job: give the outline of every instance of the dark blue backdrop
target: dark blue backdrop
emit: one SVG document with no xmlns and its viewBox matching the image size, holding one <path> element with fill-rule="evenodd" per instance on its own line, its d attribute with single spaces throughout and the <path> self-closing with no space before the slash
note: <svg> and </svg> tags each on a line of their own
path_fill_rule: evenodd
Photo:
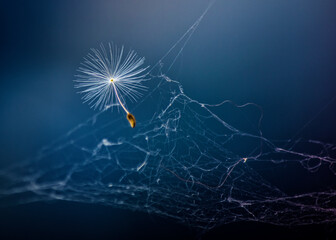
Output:
<svg viewBox="0 0 336 240">
<path fill-rule="evenodd" d="M 263 132 L 268 139 L 288 139 L 301 137 L 335 143 L 336 101 L 331 101 L 335 96 L 336 82 L 336 5 L 335 1 L 295 0 L 250 1 L 246 0 L 218 0 L 205 17 L 183 52 L 169 76 L 180 81 L 188 95 L 203 102 L 215 103 L 228 98 L 238 103 L 255 102 L 264 108 Z M 91 47 L 97 47 L 102 42 L 113 42 L 136 50 L 140 56 L 146 56 L 146 64 L 154 65 L 200 15 L 208 5 L 208 1 L 200 0 L 128 0 L 116 1 L 0 1 L 1 32 L 0 43 L 1 86 L 0 91 L 1 167 L 31 156 L 41 147 L 64 133 L 93 114 L 93 110 L 81 102 L 80 96 L 75 93 L 72 80 L 76 69 Z M 3 236 L 29 237 L 54 236 L 89 237 L 123 238 L 141 236 L 152 237 L 163 236 L 184 238 L 193 236 L 190 230 L 171 221 L 144 214 L 112 209 L 100 206 L 91 206 L 68 203 L 36 204 L 1 210 L 0 223 Z M 331 234 L 321 225 L 313 230 L 305 228 L 287 229 L 248 223 L 224 227 L 211 232 L 207 237 L 213 237 L 217 234 L 237 236 L 245 236 L 239 230 L 242 225 L 253 234 L 267 234 L 271 231 L 276 231 L 278 236 L 290 234 L 294 237 L 308 235 L 313 231 L 324 236 Z M 314 184 L 307 184 L 307 190 L 314 189 Z"/>
</svg>

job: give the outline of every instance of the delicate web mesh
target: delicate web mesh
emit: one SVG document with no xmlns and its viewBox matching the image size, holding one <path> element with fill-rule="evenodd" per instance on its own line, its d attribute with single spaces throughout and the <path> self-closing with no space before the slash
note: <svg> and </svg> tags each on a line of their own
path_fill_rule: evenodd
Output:
<svg viewBox="0 0 336 240">
<path fill-rule="evenodd" d="M 328 166 L 334 175 L 335 153 L 335 145 L 311 141 L 300 141 L 285 150 L 279 147 L 282 143 L 275 144 L 261 136 L 257 127 L 259 118 L 254 121 L 241 117 L 241 123 L 236 121 L 235 126 L 216 113 L 225 112 L 230 116 L 260 111 L 254 105 L 236 106 L 229 102 L 225 102 L 216 106 L 201 104 L 185 95 L 180 84 L 160 74 L 148 82 L 155 85 L 134 111 L 138 119 L 138 126 L 132 130 L 123 116 L 115 120 L 109 109 L 97 114 L 42 150 L 36 158 L 2 171 L 0 175 L 2 182 L 0 199 L 3 204 L 15 204 L 36 201 L 59 199 L 89 203 L 96 203 L 144 211 L 174 218 L 189 225 L 205 229 L 221 224 L 245 220 L 287 225 L 316 223 L 335 222 L 335 189 L 312 193 L 288 195 L 269 182 L 253 169 L 253 163 L 260 162 L 276 165 L 292 163 L 311 171 L 315 171 L 324 166 Z M 315 153 L 310 154 L 296 151 L 300 146 L 309 144 Z M 237 125 L 252 131 L 238 131 Z"/>
</svg>

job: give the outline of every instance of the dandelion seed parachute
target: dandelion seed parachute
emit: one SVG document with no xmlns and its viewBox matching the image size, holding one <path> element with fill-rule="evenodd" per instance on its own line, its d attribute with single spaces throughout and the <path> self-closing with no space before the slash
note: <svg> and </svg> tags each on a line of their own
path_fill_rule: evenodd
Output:
<svg viewBox="0 0 336 240">
<path fill-rule="evenodd" d="M 125 105 L 125 97 L 132 101 L 137 101 L 142 95 L 141 91 L 146 90 L 146 87 L 141 84 L 146 75 L 145 72 L 148 67 L 140 68 L 144 63 L 145 58 L 140 58 L 132 49 L 124 56 L 124 47 L 118 48 L 114 45 L 109 43 L 107 50 L 102 43 L 99 49 L 91 49 L 91 53 L 88 54 L 84 61 L 78 69 L 79 74 L 77 76 L 76 74 L 75 87 L 81 89 L 79 93 L 83 94 L 82 100 L 88 103 L 92 108 L 101 110 L 111 106 L 120 105 L 126 113 L 126 118 L 129 122 L 132 128 L 134 128 L 136 123 L 135 117 L 128 111 Z"/>
</svg>

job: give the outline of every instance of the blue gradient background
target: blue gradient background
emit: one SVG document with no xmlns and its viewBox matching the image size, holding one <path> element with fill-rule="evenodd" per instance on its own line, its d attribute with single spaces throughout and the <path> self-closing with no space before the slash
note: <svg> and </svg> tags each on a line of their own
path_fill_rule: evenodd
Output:
<svg viewBox="0 0 336 240">
<path fill-rule="evenodd" d="M 332 0 L 272 0 L 268 1 L 254 0 L 218 0 L 204 18 L 168 76 L 180 81 L 188 95 L 203 102 L 214 103 L 229 99 L 237 103 L 254 102 L 263 107 L 264 117 L 262 128 L 265 136 L 270 139 L 291 139 L 308 121 L 314 120 L 294 137 L 316 139 L 327 142 L 335 142 L 336 101 L 332 101 L 336 92 L 336 2 Z M 147 64 L 154 65 L 203 12 L 209 1 L 199 0 L 127 0 L 121 1 L 0 1 L 1 37 L 0 51 L 1 55 L 0 121 L 1 167 L 33 155 L 40 148 L 92 115 L 94 111 L 81 102 L 80 96 L 75 93 L 72 80 L 78 66 L 91 47 L 96 47 L 101 43 L 113 42 L 136 50 L 140 56 L 145 56 Z M 48 238 L 92 238 L 123 239 L 139 237 L 150 238 L 190 238 L 195 236 L 192 230 L 166 219 L 106 207 L 61 202 L 50 204 L 35 204 L 0 210 L 0 238 Z M 204 238 L 243 237 L 247 234 L 259 237 L 290 236 L 294 238 L 316 234 L 325 238 L 333 234 L 335 230 L 322 226 L 289 229 L 259 224 L 242 223 L 222 227 L 207 234 Z M 313 176 L 305 171 L 299 172 L 289 168 L 286 180 L 277 175 L 277 183 L 289 192 L 311 191 L 318 190 L 333 177 L 327 173 L 323 176 Z M 296 189 L 296 185 L 302 185 L 309 178 L 304 189 Z M 272 177 L 272 173 L 264 172 L 265 176 Z M 241 232 L 243 226 L 247 231 Z"/>
</svg>

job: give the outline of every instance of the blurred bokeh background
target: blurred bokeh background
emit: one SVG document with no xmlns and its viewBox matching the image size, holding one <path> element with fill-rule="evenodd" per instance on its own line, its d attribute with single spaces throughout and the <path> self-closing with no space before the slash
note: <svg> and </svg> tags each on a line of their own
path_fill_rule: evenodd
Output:
<svg viewBox="0 0 336 240">
<path fill-rule="evenodd" d="M 265 136 L 270 139 L 282 139 L 303 138 L 335 143 L 336 97 L 336 2 L 332 0 L 319 1 L 313 0 L 273 0 L 269 1 L 255 0 L 217 0 L 198 27 L 168 76 L 181 82 L 187 95 L 203 102 L 214 103 L 229 99 L 237 103 L 253 102 L 263 107 L 264 117 L 262 128 Z M 94 111 L 82 102 L 73 85 L 73 79 L 80 62 L 92 47 L 96 48 L 101 43 L 111 42 L 136 50 L 140 56 L 145 56 L 147 65 L 154 65 L 202 13 L 210 2 L 203 0 L 155 0 L 91 1 L 85 0 L 37 1 L 0 1 L 1 36 L 0 41 L 0 115 L 0 167 L 31 157 L 42 147 L 92 115 Z M 188 228 L 163 219 L 141 213 L 135 213 L 98 206 L 90 206 L 67 203 L 61 203 L 52 206 L 43 204 L 18 207 L 14 209 L 2 209 L 0 220 L 4 236 L 23 237 L 26 233 L 33 238 L 48 236 L 48 239 L 64 236 L 88 238 L 101 237 L 120 239 L 155 236 L 181 238 L 194 236 Z M 314 232 L 327 238 L 329 233 L 325 226 L 317 226 L 314 230 L 288 229 L 245 223 L 240 226 L 244 226 L 257 236 L 273 232 L 289 234 L 295 237 Z M 214 231 L 209 237 L 225 236 L 225 232 L 233 236 L 239 231 L 239 225 Z"/>
</svg>

